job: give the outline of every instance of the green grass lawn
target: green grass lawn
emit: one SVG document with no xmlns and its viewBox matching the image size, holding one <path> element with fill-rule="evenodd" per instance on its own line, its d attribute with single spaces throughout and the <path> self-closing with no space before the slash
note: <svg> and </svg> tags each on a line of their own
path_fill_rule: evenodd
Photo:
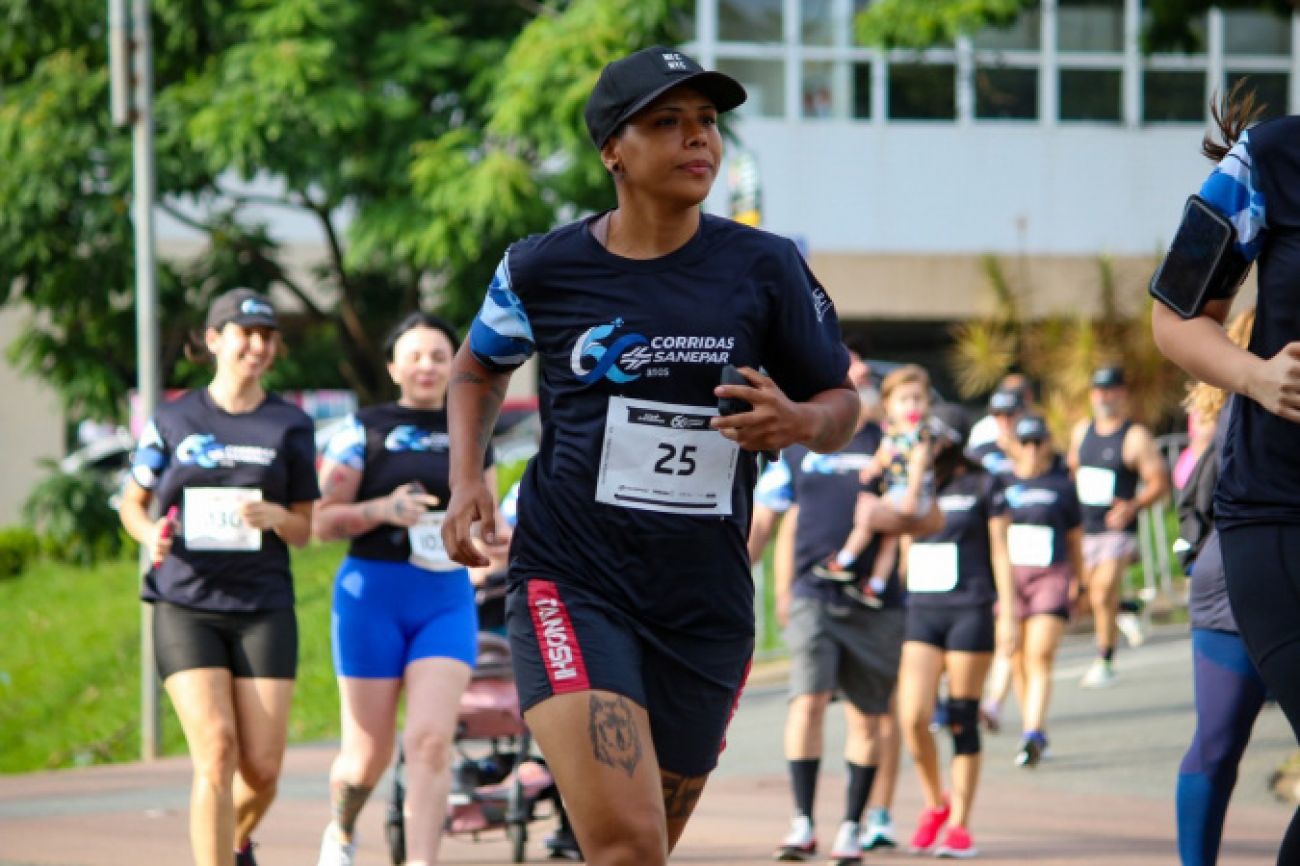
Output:
<svg viewBox="0 0 1300 866">
<path fill-rule="evenodd" d="M 0 748 L 0 772 L 9 773 L 138 759 L 140 690 L 138 573 L 134 559 L 86 569 L 39 561 L 18 578 L 0 581 Z M 333 574 L 346 549 L 343 544 L 314 545 L 293 554 L 300 636 L 299 674 L 290 726 L 292 741 L 309 741 L 338 737 L 338 697 L 330 659 L 329 606 Z M 167 754 L 184 754 L 184 744 L 178 724 L 164 693 L 164 748 Z"/>
</svg>

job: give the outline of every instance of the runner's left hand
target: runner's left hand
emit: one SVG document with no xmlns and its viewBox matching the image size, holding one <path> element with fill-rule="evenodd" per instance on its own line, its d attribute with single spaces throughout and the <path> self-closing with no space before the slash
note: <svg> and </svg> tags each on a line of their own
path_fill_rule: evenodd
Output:
<svg viewBox="0 0 1300 866">
<path fill-rule="evenodd" d="M 1130 500 L 1116 500 L 1104 517 L 1104 522 L 1107 529 L 1114 531 L 1124 530 L 1137 514 L 1137 509 Z"/>
<path fill-rule="evenodd" d="M 750 385 L 719 385 L 713 390 L 716 396 L 744 400 L 753 407 L 750 411 L 712 419 L 711 426 L 746 450 L 755 451 L 776 451 L 800 441 L 806 435 L 804 411 L 800 405 L 790 400 L 771 378 L 749 367 L 739 367 L 740 371 Z"/>
<path fill-rule="evenodd" d="M 239 507 L 239 514 L 242 521 L 251 528 L 262 531 L 273 530 L 280 526 L 288 516 L 289 512 L 286 508 L 275 503 L 260 500 L 242 503 Z"/>
</svg>

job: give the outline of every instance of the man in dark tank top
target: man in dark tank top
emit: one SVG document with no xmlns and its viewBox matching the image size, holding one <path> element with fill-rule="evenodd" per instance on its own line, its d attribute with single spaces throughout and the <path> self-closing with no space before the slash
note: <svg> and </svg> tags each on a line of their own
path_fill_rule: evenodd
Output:
<svg viewBox="0 0 1300 866">
<path fill-rule="evenodd" d="M 1091 379 L 1090 400 L 1093 418 L 1080 421 L 1072 432 L 1068 461 L 1082 508 L 1084 533 L 1085 587 L 1093 615 L 1098 655 L 1080 683 L 1087 688 L 1111 686 L 1115 677 L 1112 661 L 1117 639 L 1117 616 L 1124 572 L 1138 553 L 1137 515 L 1165 495 L 1168 488 L 1166 467 L 1149 429 L 1131 419 L 1123 369 L 1115 365 L 1098 368 Z"/>
</svg>

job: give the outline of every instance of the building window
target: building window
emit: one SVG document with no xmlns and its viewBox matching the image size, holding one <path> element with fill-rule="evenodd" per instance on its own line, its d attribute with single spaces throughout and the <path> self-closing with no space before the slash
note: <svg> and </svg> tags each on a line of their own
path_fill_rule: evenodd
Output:
<svg viewBox="0 0 1300 866">
<path fill-rule="evenodd" d="M 1257 104 L 1265 105 L 1262 119 L 1271 119 L 1288 114 L 1289 76 L 1285 73 L 1235 72 L 1229 71 L 1227 75 L 1227 82 L 1228 93 L 1241 79 L 1246 79 L 1246 88 L 1254 90 Z"/>
<path fill-rule="evenodd" d="M 718 0 L 718 31 L 720 41 L 780 43 L 783 39 L 782 16 L 782 0 Z"/>
<path fill-rule="evenodd" d="M 743 117 L 782 117 L 785 113 L 784 65 L 783 61 L 719 58 L 716 69 L 737 79 L 747 91 L 748 100 L 736 110 Z"/>
<path fill-rule="evenodd" d="M 1057 15 L 1058 48 L 1062 51 L 1073 52 L 1122 52 L 1124 42 L 1124 0 L 1059 0 Z"/>
<path fill-rule="evenodd" d="M 1206 116 L 1207 102 L 1205 87 L 1207 78 L 1203 72 L 1165 71 L 1146 70 L 1143 80 L 1143 119 L 1147 122 L 1203 122 Z"/>
<path fill-rule="evenodd" d="M 852 117 L 862 119 L 869 119 L 872 115 L 872 63 L 854 63 L 852 67 Z"/>
<path fill-rule="evenodd" d="M 1038 94 L 1038 70 L 1025 68 L 1001 68 L 987 67 L 977 69 L 975 75 L 975 117 L 980 118 L 1015 119 L 1030 120 L 1037 118 Z"/>
<path fill-rule="evenodd" d="M 1122 73 L 1118 70 L 1062 69 L 1059 74 L 1059 117 L 1063 121 L 1119 122 L 1122 118 Z"/>
<path fill-rule="evenodd" d="M 832 44 L 835 30 L 832 6 L 834 0 L 801 0 L 801 39 L 803 44 L 808 45 L 827 46 Z"/>
<path fill-rule="evenodd" d="M 1013 22 L 1003 27 L 986 27 L 972 37 L 973 47 L 977 50 L 1000 51 L 1036 51 L 1040 50 L 1041 16 L 1039 9 L 1026 9 Z"/>
<path fill-rule="evenodd" d="M 802 102 L 801 115 L 806 118 L 826 118 L 834 116 L 834 101 L 832 92 L 834 64 L 828 62 L 805 62 L 802 67 L 803 73 L 801 86 Z"/>
<path fill-rule="evenodd" d="M 955 116 L 955 67 L 950 64 L 891 63 L 888 69 L 888 114 L 891 119 L 904 120 L 952 120 Z"/>
<path fill-rule="evenodd" d="M 1265 11 L 1224 9 L 1223 13 L 1224 27 L 1224 54 L 1289 56 L 1291 52 L 1291 26 L 1287 19 Z"/>
</svg>

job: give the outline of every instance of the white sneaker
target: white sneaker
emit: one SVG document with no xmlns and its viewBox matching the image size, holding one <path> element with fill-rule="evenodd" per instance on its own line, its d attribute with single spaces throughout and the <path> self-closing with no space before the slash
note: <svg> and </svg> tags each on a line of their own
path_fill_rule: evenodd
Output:
<svg viewBox="0 0 1300 866">
<path fill-rule="evenodd" d="M 897 847 L 896 832 L 889 812 L 882 808 L 868 810 L 866 825 L 860 837 L 860 845 L 863 850 L 870 850 Z"/>
<path fill-rule="evenodd" d="M 846 864 L 861 863 L 862 859 L 859 838 L 859 824 L 849 821 L 843 821 L 840 826 L 829 854 L 829 859 L 837 864 Z"/>
<path fill-rule="evenodd" d="M 1140 647 L 1145 642 L 1146 636 L 1142 620 L 1139 614 L 1127 611 L 1123 611 L 1117 614 L 1116 621 L 1117 628 L 1124 636 L 1130 647 Z"/>
<path fill-rule="evenodd" d="M 810 818 L 804 815 L 796 815 L 792 820 L 789 832 L 782 840 L 775 854 L 775 859 L 782 861 L 802 861 L 810 859 L 815 855 L 817 847 L 815 837 L 813 824 Z"/>
<path fill-rule="evenodd" d="M 336 825 L 332 822 L 325 829 L 322 838 L 318 866 L 354 866 L 355 862 L 356 839 L 355 834 L 351 842 L 344 842 L 339 836 Z"/>
<path fill-rule="evenodd" d="M 1080 682 L 1081 687 L 1091 689 L 1108 687 L 1114 684 L 1116 677 L 1111 662 L 1101 658 L 1096 658 L 1092 663 Z"/>
</svg>

